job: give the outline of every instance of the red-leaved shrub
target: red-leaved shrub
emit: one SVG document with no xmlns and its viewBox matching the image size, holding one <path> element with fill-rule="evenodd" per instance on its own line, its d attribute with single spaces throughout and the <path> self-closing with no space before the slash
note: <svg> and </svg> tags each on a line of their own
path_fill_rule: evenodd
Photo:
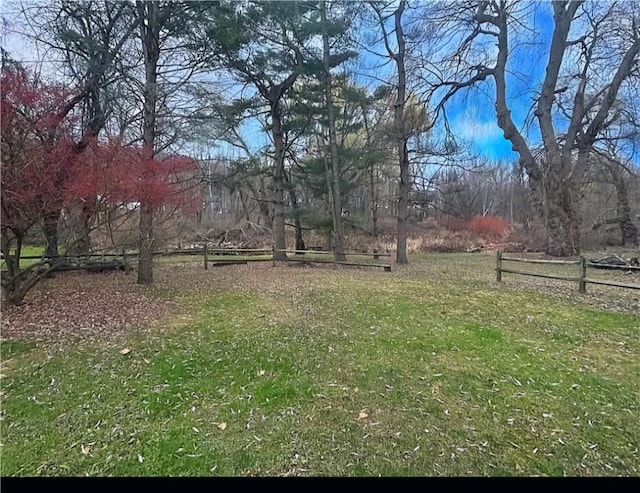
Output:
<svg viewBox="0 0 640 493">
<path fill-rule="evenodd" d="M 508 225 L 507 221 L 499 217 L 493 216 L 475 216 L 468 221 L 466 228 L 469 232 L 487 239 L 495 239 L 495 240 L 503 238 L 507 231 Z"/>
</svg>

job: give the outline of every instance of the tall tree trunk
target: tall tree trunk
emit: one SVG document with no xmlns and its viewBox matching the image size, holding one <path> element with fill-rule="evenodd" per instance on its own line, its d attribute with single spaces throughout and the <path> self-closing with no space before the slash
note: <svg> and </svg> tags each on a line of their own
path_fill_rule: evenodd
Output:
<svg viewBox="0 0 640 493">
<path fill-rule="evenodd" d="M 284 159 L 285 147 L 282 126 L 280 108 L 280 98 L 271 105 L 272 130 L 274 143 L 274 152 L 275 154 L 272 181 L 273 192 L 272 197 L 274 210 L 272 226 L 272 233 L 275 250 L 274 255 L 274 259 L 287 259 L 286 253 L 278 250 L 286 250 L 285 223 L 284 190 L 285 188 L 284 177 Z"/>
<path fill-rule="evenodd" d="M 322 0 L 320 8 L 322 29 L 323 51 L 323 59 L 325 75 L 324 87 L 327 109 L 331 164 L 331 188 L 333 229 L 334 237 L 333 245 L 334 249 L 334 256 L 337 261 L 344 261 L 346 258 L 344 254 L 344 231 L 342 219 L 342 209 L 340 183 L 340 176 L 339 155 L 338 151 L 332 90 L 332 80 L 330 60 L 330 48 L 326 12 L 326 1 Z"/>
<path fill-rule="evenodd" d="M 575 200 L 573 187 L 567 185 L 558 171 L 558 167 L 553 167 L 548 180 L 545 184 L 544 197 L 544 205 L 548 237 L 547 252 L 550 256 L 563 257 L 575 255 L 579 252 L 579 223 L 575 209 Z"/>
<path fill-rule="evenodd" d="M 398 46 L 398 52 L 394 57 L 397 65 L 398 81 L 398 87 L 394 115 L 394 122 L 396 133 L 400 173 L 399 194 L 397 217 L 397 240 L 396 263 L 407 264 L 407 225 L 409 196 L 411 185 L 409 171 L 409 161 L 407 139 L 404 118 L 404 112 L 406 97 L 405 45 L 404 35 L 402 25 L 402 16 L 406 3 L 402 0 L 394 14 L 396 39 Z"/>
<path fill-rule="evenodd" d="M 155 154 L 156 113 L 157 95 L 157 67 L 160 49 L 159 45 L 158 4 L 152 1 L 137 2 L 143 49 L 145 70 L 145 89 L 143 111 L 143 146 L 146 159 L 153 159 Z M 149 285 L 153 283 L 153 263 L 154 235 L 153 226 L 154 210 L 151 204 L 141 200 L 140 204 L 139 235 L 139 243 L 138 284 Z"/>
</svg>

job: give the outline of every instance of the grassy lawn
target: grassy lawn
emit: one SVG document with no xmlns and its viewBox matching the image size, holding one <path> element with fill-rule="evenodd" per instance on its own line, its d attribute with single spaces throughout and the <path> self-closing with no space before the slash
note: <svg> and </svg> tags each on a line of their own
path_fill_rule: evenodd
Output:
<svg viewBox="0 0 640 493">
<path fill-rule="evenodd" d="M 39 246 L 23 245 L 21 251 L 21 256 L 42 256 L 45 250 L 44 246 Z M 39 259 L 22 259 L 20 262 L 21 267 L 23 268 L 35 263 L 39 262 Z M 4 259 L 0 259 L 0 269 L 5 269 L 5 263 Z"/>
<path fill-rule="evenodd" d="M 200 475 L 429 475 L 640 475 L 640 316 L 591 307 L 576 297 L 557 297 L 538 290 L 494 283 L 494 255 L 427 255 L 412 257 L 412 265 L 387 274 L 377 270 L 272 266 L 268 262 L 205 272 L 198 266 L 184 266 L 184 284 L 177 288 L 164 273 L 151 293 L 180 303 L 185 314 L 153 329 L 84 344 L 69 341 L 54 345 L 4 340 L 2 350 L 2 475 Z"/>
</svg>

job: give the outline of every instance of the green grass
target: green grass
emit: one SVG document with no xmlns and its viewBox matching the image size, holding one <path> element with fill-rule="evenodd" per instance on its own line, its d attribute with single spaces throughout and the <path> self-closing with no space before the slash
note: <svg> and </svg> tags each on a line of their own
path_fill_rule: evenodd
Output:
<svg viewBox="0 0 640 493">
<path fill-rule="evenodd" d="M 414 259 L 414 267 L 390 273 L 346 270 L 271 268 L 262 271 L 262 285 L 242 289 L 230 286 L 212 295 L 201 291 L 182 292 L 174 298 L 188 308 L 189 322 L 178 322 L 163 332 L 133 334 L 125 340 L 67 346 L 63 352 L 18 341 L 2 343 L 2 475 L 386 475 L 640 475 L 640 441 L 640 316 L 596 309 L 575 301 L 560 300 L 532 290 L 511 290 L 485 279 L 492 266 L 484 263 L 478 277 L 458 275 L 472 264 L 468 255 L 432 255 Z M 124 356 L 119 351 L 125 346 L 132 350 Z"/>
<path fill-rule="evenodd" d="M 23 245 L 21 251 L 21 257 L 26 256 L 42 256 L 44 252 L 44 246 L 39 246 Z M 24 259 L 19 262 L 22 269 L 28 266 L 38 262 L 38 259 Z M 5 269 L 5 262 L 3 258 L 0 262 L 0 269 Z"/>
</svg>

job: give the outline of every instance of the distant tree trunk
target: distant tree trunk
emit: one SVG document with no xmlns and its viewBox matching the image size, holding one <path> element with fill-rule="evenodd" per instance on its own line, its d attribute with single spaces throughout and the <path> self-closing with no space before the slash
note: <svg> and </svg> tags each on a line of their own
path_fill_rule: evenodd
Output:
<svg viewBox="0 0 640 493">
<path fill-rule="evenodd" d="M 627 245 L 636 246 L 638 241 L 638 231 L 635 225 L 631 219 L 631 209 L 629 204 L 629 200 L 627 182 L 627 177 L 624 168 L 620 163 L 605 156 L 602 160 L 602 164 L 608 173 L 610 181 L 614 185 L 616 192 L 616 217 L 615 222 L 618 223 L 621 233 L 621 241 L 623 246 Z"/>
<path fill-rule="evenodd" d="M 374 239 L 377 239 L 379 234 L 378 227 L 378 199 L 376 189 L 376 177 L 377 173 L 374 165 L 372 163 L 370 170 L 371 203 L 372 230 L 372 235 Z"/>
<path fill-rule="evenodd" d="M 300 213 L 300 209 L 296 192 L 295 187 L 291 182 L 290 178 L 286 173 L 285 175 L 286 183 L 289 189 L 290 200 L 293 213 L 295 236 L 295 250 L 306 250 L 305 242 L 304 241 L 302 231 L 302 227 L 299 214 Z"/>
<path fill-rule="evenodd" d="M 342 219 L 342 208 L 340 184 L 340 176 L 339 155 L 338 151 L 332 90 L 332 80 L 330 60 L 330 48 L 326 12 L 326 1 L 322 0 L 320 8 L 322 28 L 323 52 L 324 73 L 325 77 L 324 84 L 324 88 L 327 110 L 331 164 L 331 187 L 330 192 L 332 200 L 332 214 L 334 239 L 333 243 L 334 251 L 334 257 L 339 261 L 344 261 L 346 258 L 344 254 L 344 231 Z"/>
<path fill-rule="evenodd" d="M 302 227 L 299 215 L 299 208 L 295 191 L 291 189 L 290 196 L 291 194 L 292 206 L 295 213 L 294 217 L 295 235 L 295 250 L 306 250 L 306 246 L 303 237 L 302 231 Z"/>
<path fill-rule="evenodd" d="M 143 111 L 143 145 L 146 159 L 153 159 L 155 154 L 156 111 L 157 97 L 157 68 L 160 52 L 159 41 L 158 10 L 159 6 L 155 1 L 137 2 L 143 50 L 145 70 L 145 87 Z M 151 204 L 141 201 L 139 216 L 139 243 L 138 284 L 149 285 L 153 283 L 153 265 L 154 233 L 153 228 L 154 210 Z"/>
<path fill-rule="evenodd" d="M 61 216 L 61 209 L 56 209 L 45 214 L 43 218 L 43 230 L 45 238 L 45 257 L 51 258 L 55 258 L 59 257 L 58 244 L 58 223 Z"/>
<path fill-rule="evenodd" d="M 636 246 L 638 243 L 638 231 L 631 219 L 631 211 L 629 203 L 627 187 L 623 178 L 616 184 L 617 200 L 617 216 L 621 232 L 623 245 Z"/>
<path fill-rule="evenodd" d="M 269 205 L 265 197 L 267 194 L 263 181 L 260 182 L 260 190 L 256 189 L 256 187 L 248 180 L 247 185 L 254 199 L 257 203 L 259 211 L 258 224 L 260 224 L 260 218 L 264 219 L 264 224 L 270 229 L 272 229 L 272 214 L 270 210 Z"/>
<path fill-rule="evenodd" d="M 378 234 L 378 207 L 377 184 L 377 169 L 375 160 L 372 160 L 368 169 L 369 174 L 370 202 L 369 207 L 371 214 L 371 222 L 372 226 L 371 233 L 373 238 L 377 240 Z M 365 129 L 367 148 L 372 149 L 371 135 L 367 115 L 367 110 L 363 106 L 363 118 Z"/>
<path fill-rule="evenodd" d="M 75 254 L 86 255 L 91 251 L 90 236 L 91 228 L 94 217 L 93 206 L 85 202 L 81 205 L 79 221 L 79 233 L 80 237 L 73 243 L 73 251 Z"/>
</svg>

